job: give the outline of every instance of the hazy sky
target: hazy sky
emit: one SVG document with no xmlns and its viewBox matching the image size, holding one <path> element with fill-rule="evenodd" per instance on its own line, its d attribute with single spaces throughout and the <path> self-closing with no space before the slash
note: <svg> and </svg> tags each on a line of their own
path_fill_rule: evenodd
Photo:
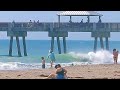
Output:
<svg viewBox="0 0 120 90">
<path fill-rule="evenodd" d="M 39 20 L 41 22 L 55 22 L 59 21 L 57 20 L 58 18 L 56 14 L 60 12 L 58 11 L 0 11 L 0 22 L 12 22 L 14 20 L 17 22 L 29 22 L 29 20 L 35 20 L 35 21 Z M 97 11 L 98 13 L 103 14 L 102 21 L 105 22 L 120 22 L 120 11 Z M 69 40 L 93 40 L 93 38 L 91 38 L 91 33 L 80 33 L 76 32 L 78 33 L 69 33 L 69 37 L 66 38 Z M 34 32 L 30 33 L 28 33 L 27 39 L 40 39 L 38 40 L 48 39 L 46 40 L 51 39 L 48 37 L 48 33 L 38 32 L 40 33 L 36 32 L 32 33 Z M 116 32 L 118 33 L 111 33 L 111 37 L 110 40 L 120 40 L 119 37 L 120 39 L 120 33 Z M 80 20 L 83 19 L 84 19 L 84 22 L 86 22 L 86 17 L 73 17 L 72 20 L 78 22 L 82 21 Z M 0 39 L 9 39 L 6 32 L 0 32 Z M 91 20 L 91 22 L 96 22 L 98 21 L 98 17 L 92 17 Z M 69 17 L 63 17 L 62 16 L 61 21 L 67 21 L 65 22 L 69 21 Z"/>
</svg>

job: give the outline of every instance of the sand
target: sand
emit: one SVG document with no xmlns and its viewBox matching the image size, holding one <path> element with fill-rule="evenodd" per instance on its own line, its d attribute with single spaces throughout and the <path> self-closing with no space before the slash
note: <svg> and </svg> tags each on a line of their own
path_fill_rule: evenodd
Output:
<svg viewBox="0 0 120 90">
<path fill-rule="evenodd" d="M 104 65 L 87 65 L 73 66 L 65 67 L 68 72 L 67 75 L 69 80 L 70 79 L 120 79 L 120 67 L 119 63 L 118 65 L 111 64 L 107 65 L 106 64 Z M 30 70 L 1 70 L 0 73 L 0 79 L 46 79 L 46 78 L 50 73 L 55 71 L 55 69 L 53 68 L 48 68 L 50 69 L 46 69 Z"/>
</svg>

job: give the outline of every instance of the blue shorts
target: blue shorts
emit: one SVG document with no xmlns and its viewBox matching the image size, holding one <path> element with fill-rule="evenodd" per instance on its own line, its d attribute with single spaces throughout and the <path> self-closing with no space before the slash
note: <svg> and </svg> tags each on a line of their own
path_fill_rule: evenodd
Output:
<svg viewBox="0 0 120 90">
<path fill-rule="evenodd" d="M 64 75 L 60 75 L 58 74 L 56 78 L 59 79 L 65 79 Z"/>
</svg>

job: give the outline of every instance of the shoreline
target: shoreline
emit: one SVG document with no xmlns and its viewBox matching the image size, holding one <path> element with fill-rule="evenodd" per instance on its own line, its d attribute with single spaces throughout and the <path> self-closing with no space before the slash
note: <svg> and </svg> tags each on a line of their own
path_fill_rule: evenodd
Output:
<svg viewBox="0 0 120 90">
<path fill-rule="evenodd" d="M 63 67 L 67 70 L 68 74 L 67 72 L 68 79 L 120 79 L 120 64 L 115 65 L 113 64 L 100 64 L 98 65 L 81 65 L 73 66 L 69 66 Z M 51 73 L 55 71 L 55 69 L 53 68 L 49 68 L 47 69 L 41 69 L 25 70 L 0 70 L 0 79 L 46 79 L 47 76 Z"/>
</svg>

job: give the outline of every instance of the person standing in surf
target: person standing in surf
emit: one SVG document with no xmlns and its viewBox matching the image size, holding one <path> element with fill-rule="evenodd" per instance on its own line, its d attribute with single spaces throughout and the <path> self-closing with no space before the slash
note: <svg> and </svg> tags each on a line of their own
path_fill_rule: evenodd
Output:
<svg viewBox="0 0 120 90">
<path fill-rule="evenodd" d="M 115 49 L 113 49 L 113 54 L 114 64 L 117 64 L 118 58 L 118 53 L 120 52 Z"/>
<path fill-rule="evenodd" d="M 41 57 L 42 61 L 42 68 L 45 69 L 45 61 L 44 57 Z"/>
<path fill-rule="evenodd" d="M 50 63 L 52 68 L 53 67 L 53 63 L 56 61 L 54 53 L 52 50 L 49 50 L 48 58 L 50 58 Z"/>
</svg>

